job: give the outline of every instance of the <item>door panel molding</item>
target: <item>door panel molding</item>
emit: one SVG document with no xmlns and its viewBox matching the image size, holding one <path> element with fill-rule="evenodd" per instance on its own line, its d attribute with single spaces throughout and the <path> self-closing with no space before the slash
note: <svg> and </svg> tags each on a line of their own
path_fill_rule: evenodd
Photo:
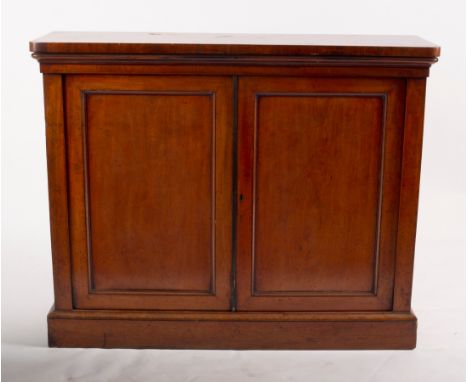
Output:
<svg viewBox="0 0 468 382">
<path fill-rule="evenodd" d="M 252 286 L 251 292 L 252 296 L 335 296 L 377 296 L 379 250 L 380 224 L 379 224 L 382 205 L 382 192 L 385 139 L 386 119 L 385 119 L 387 99 L 387 93 L 365 93 L 351 92 L 347 93 L 333 92 L 326 93 L 326 92 L 259 92 L 255 94 L 255 120 L 254 131 L 253 176 L 253 184 L 252 199 L 253 203 L 252 210 Z M 274 290 L 262 291 L 257 289 L 255 280 L 256 276 L 255 261 L 256 257 L 255 242 L 256 225 L 255 224 L 257 195 L 256 190 L 258 179 L 256 175 L 258 164 L 258 130 L 259 126 L 258 119 L 258 105 L 261 97 L 314 97 L 318 98 L 322 97 L 339 98 L 343 97 L 350 98 L 378 98 L 382 102 L 381 137 L 381 147 L 379 155 L 379 165 L 380 169 L 378 177 L 378 185 L 377 206 L 375 236 L 375 255 L 374 278 L 372 287 L 369 291 L 355 290 L 340 291 L 338 290 L 287 290 L 288 291 Z"/>
<path fill-rule="evenodd" d="M 87 242 L 89 290 L 89 294 L 133 294 L 137 295 L 142 294 L 167 295 L 205 295 L 216 296 L 215 285 L 215 259 L 216 255 L 215 242 L 215 183 L 216 161 L 216 100 L 214 92 L 178 91 L 152 91 L 130 90 L 81 90 L 81 101 L 83 113 L 82 126 L 84 176 L 85 194 L 86 232 Z M 89 152 L 88 147 L 88 110 L 87 106 L 89 97 L 103 95 L 109 96 L 116 95 L 147 96 L 196 96 L 209 97 L 212 105 L 211 158 L 211 233 L 212 237 L 211 252 L 211 263 L 210 268 L 211 272 L 209 288 L 205 290 L 156 289 L 137 289 L 123 288 L 97 289 L 95 286 L 92 255 L 93 251 L 92 246 L 91 214 L 90 199 L 91 198 L 88 159 Z"/>
</svg>

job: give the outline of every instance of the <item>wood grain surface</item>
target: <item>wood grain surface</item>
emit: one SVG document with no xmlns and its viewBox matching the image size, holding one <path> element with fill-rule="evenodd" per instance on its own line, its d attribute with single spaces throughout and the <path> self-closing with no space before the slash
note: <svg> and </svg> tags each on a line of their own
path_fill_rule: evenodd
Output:
<svg viewBox="0 0 468 382">
<path fill-rule="evenodd" d="M 241 196 L 238 218 L 238 309 L 243 310 L 361 310 L 390 309 L 393 290 L 395 237 L 397 229 L 398 196 L 404 109 L 404 82 L 395 80 L 339 80 L 280 78 L 241 78 L 239 92 L 239 165 L 238 192 Z"/>
<path fill-rule="evenodd" d="M 72 244 L 72 254 L 74 270 L 74 293 L 76 307 L 178 309 L 200 308 L 209 309 L 229 309 L 231 256 L 232 122 L 231 81 L 222 78 L 120 77 L 97 77 L 75 76 L 66 78 L 67 107 Z"/>
<path fill-rule="evenodd" d="M 283 55 L 316 55 L 339 56 L 383 56 L 406 57 L 437 57 L 440 53 L 439 47 L 417 36 L 365 35 L 292 35 L 270 34 L 197 34 L 148 32 L 54 32 L 30 42 L 30 51 L 35 52 L 62 53 L 149 54 L 232 54 Z"/>
<path fill-rule="evenodd" d="M 244 349 L 413 349 L 416 344 L 417 320 L 411 310 L 411 300 L 424 115 L 426 77 L 441 51 L 438 46 L 413 36 L 249 35 L 209 34 L 54 32 L 29 44 L 44 76 L 44 86 L 51 234 L 55 304 L 48 316 L 49 346 L 62 347 Z"/>
</svg>

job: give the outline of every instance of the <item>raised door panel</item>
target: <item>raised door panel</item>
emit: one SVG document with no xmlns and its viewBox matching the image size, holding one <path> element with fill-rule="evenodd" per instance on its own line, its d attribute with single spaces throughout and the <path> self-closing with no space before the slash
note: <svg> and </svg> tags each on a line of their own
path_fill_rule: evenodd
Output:
<svg viewBox="0 0 468 382">
<path fill-rule="evenodd" d="M 240 79 L 239 96 L 239 135 L 238 220 L 239 238 L 237 268 L 237 305 L 239 310 L 305 311 L 310 310 L 390 310 L 392 305 L 395 243 L 398 214 L 398 202 L 403 120 L 404 82 L 399 80 L 275 78 L 252 78 Z"/>
<path fill-rule="evenodd" d="M 194 309 L 228 310 L 230 306 L 232 166 L 232 82 L 227 78 L 133 76 L 73 76 L 66 77 L 67 125 L 73 271 L 74 306 L 78 308 L 125 309 Z"/>
</svg>

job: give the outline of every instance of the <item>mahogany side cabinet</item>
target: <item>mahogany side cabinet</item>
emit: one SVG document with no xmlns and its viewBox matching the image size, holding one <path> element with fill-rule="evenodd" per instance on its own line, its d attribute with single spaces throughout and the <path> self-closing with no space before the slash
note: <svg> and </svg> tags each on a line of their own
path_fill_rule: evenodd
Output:
<svg viewBox="0 0 468 382">
<path fill-rule="evenodd" d="M 441 48 L 415 36 L 262 35 L 54 32 L 29 43 L 43 73 L 51 232 L 55 303 L 47 318 L 50 347 L 241 349 L 410 349 L 416 346 L 417 320 L 411 309 L 411 297 L 426 84 L 430 66 L 437 61 Z"/>
</svg>

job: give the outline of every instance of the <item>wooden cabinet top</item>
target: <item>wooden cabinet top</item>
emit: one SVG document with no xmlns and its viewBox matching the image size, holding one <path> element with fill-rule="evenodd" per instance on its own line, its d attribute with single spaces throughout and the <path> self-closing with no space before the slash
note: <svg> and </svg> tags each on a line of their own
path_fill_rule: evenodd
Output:
<svg viewBox="0 0 468 382">
<path fill-rule="evenodd" d="M 54 32 L 30 42 L 30 50 L 35 53 L 82 54 L 157 54 L 218 55 L 272 55 L 283 56 L 287 55 L 306 56 L 402 57 L 425 58 L 435 58 L 439 56 L 441 50 L 438 46 L 416 36 L 362 35 L 291 35 L 269 34 L 196 34 L 174 33 L 152 33 L 134 32 L 130 33 L 110 32 Z"/>
</svg>

